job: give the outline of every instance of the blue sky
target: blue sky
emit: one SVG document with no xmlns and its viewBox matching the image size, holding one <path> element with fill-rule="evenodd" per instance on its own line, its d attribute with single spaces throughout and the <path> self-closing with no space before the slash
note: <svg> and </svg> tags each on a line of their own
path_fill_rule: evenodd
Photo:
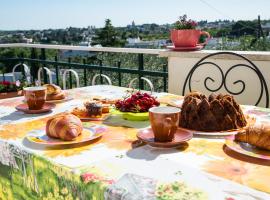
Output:
<svg viewBox="0 0 270 200">
<path fill-rule="evenodd" d="M 188 17 L 197 20 L 205 19 L 209 21 L 220 19 L 255 19 L 259 13 L 262 19 L 270 19 L 270 0 L 0 0 L 0 30 L 29 29 L 62 28 L 71 26 L 76 27 L 86 27 L 89 25 L 95 25 L 97 28 L 103 26 L 105 18 L 110 18 L 114 26 L 125 26 L 134 20 L 136 24 L 149 23 L 157 23 L 159 24 L 172 23 L 176 20 L 178 16 L 186 13 Z"/>
</svg>

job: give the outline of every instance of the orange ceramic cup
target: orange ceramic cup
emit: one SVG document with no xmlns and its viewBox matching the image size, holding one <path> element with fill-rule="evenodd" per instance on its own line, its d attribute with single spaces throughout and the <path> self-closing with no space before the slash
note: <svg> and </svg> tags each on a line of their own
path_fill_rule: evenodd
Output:
<svg viewBox="0 0 270 200">
<path fill-rule="evenodd" d="M 29 110 L 40 110 L 43 106 L 45 102 L 46 98 L 46 87 L 28 87 L 23 89 L 25 98 L 25 100 L 29 108 Z"/>
<path fill-rule="evenodd" d="M 176 132 L 178 128 L 180 113 L 180 109 L 175 107 L 163 106 L 159 107 L 153 107 L 149 109 L 149 117 L 151 126 L 154 134 L 155 140 L 157 142 L 168 142 L 172 141 Z"/>
<path fill-rule="evenodd" d="M 171 40 L 175 47 L 195 47 L 199 45 L 206 45 L 211 36 L 210 35 L 208 32 L 192 29 L 188 30 L 177 30 L 173 29 L 172 31 L 171 29 Z M 207 37 L 206 41 L 203 43 L 198 43 L 201 35 L 206 35 Z"/>
</svg>

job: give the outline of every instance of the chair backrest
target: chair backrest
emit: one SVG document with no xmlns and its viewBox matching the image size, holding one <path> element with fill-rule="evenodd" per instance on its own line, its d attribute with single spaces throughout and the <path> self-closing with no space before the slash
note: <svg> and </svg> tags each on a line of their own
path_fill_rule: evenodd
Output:
<svg viewBox="0 0 270 200">
<path fill-rule="evenodd" d="M 142 77 L 140 78 L 145 81 L 146 81 L 146 82 L 149 86 L 152 94 L 153 91 L 154 93 L 154 88 L 153 84 L 148 78 Z M 132 79 L 128 85 L 128 88 L 132 88 L 133 83 L 139 78 L 135 78 L 133 79 Z"/>
<path fill-rule="evenodd" d="M 24 72 L 27 80 L 26 80 L 30 85 L 31 81 L 31 76 L 29 67 L 25 64 L 23 63 L 18 63 L 20 64 L 16 64 L 13 68 L 12 70 L 13 78 L 13 82 L 16 82 L 16 76 L 15 72 L 17 68 L 18 67 L 22 65 L 23 67 Z"/>
<path fill-rule="evenodd" d="M 206 76 L 204 80 L 204 87 L 207 91 L 212 92 L 217 92 L 221 90 L 225 90 L 229 94 L 237 96 L 243 94 L 246 89 L 246 85 L 245 81 L 241 80 L 242 75 L 242 79 L 247 74 L 234 71 L 240 68 L 247 69 L 251 72 L 256 75 L 257 79 L 258 79 L 260 88 L 255 88 L 259 93 L 258 97 L 254 105 L 257 106 L 262 100 L 265 96 L 265 107 L 269 108 L 269 93 L 268 89 L 267 84 L 263 75 L 258 67 L 251 61 L 245 57 L 241 55 L 231 52 L 219 52 L 217 53 L 210 54 L 201 59 L 192 67 L 187 76 L 184 82 L 182 91 L 182 95 L 185 95 L 186 91 L 190 92 L 196 90 L 196 88 L 192 87 L 192 83 L 194 83 L 194 80 L 192 80 L 194 73 L 203 69 L 198 69 L 203 67 L 204 72 L 210 72 L 210 76 Z M 230 60 L 237 60 L 238 64 L 230 64 L 229 68 L 226 66 L 222 67 L 216 63 L 219 61 L 223 61 L 226 56 L 234 57 Z M 217 70 L 221 79 L 217 82 L 217 78 L 213 77 L 214 72 L 207 70 L 207 66 L 213 67 Z M 229 86 L 228 81 L 230 81 L 229 77 L 233 76 L 238 78 L 230 84 L 233 86 L 237 86 L 238 91 L 233 91 Z M 215 88 L 209 86 L 209 83 L 219 83 Z M 252 78 L 251 81 L 256 80 L 252 76 Z M 202 74 L 199 75 L 202 76 Z M 251 77 L 248 77 L 250 79 Z"/>
<path fill-rule="evenodd" d="M 46 67 L 40 67 L 38 71 L 38 85 L 41 85 L 41 81 L 42 83 L 41 78 L 41 74 L 43 70 L 44 69 L 47 73 L 47 74 L 49 77 L 49 83 L 52 84 L 53 83 L 52 78 L 52 74 L 51 70 Z"/>
<path fill-rule="evenodd" d="M 100 76 L 101 77 L 105 78 L 107 80 L 108 84 L 108 85 L 112 85 L 111 79 L 106 75 L 102 74 L 98 74 L 94 75 L 94 76 L 92 80 L 92 85 L 96 85 L 96 78 Z"/>
<path fill-rule="evenodd" d="M 79 77 L 77 72 L 74 70 L 70 69 L 66 69 L 65 71 L 64 69 L 63 76 L 63 88 L 65 91 L 66 87 L 66 76 L 67 72 L 69 72 L 73 73 L 76 79 L 76 86 L 77 88 L 80 87 L 79 81 Z"/>
</svg>

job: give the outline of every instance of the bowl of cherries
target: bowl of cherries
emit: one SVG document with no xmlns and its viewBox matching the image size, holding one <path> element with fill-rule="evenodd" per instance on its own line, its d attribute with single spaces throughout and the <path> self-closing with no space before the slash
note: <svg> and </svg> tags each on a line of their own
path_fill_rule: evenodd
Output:
<svg viewBox="0 0 270 200">
<path fill-rule="evenodd" d="M 155 97 L 154 97 L 147 93 L 145 93 L 138 91 L 139 92 L 132 93 L 123 99 L 119 100 L 115 103 L 115 107 L 118 112 L 121 113 L 124 119 L 134 121 L 144 121 L 149 119 L 149 117 L 148 110 L 153 107 L 155 106 L 159 106 L 160 104 Z"/>
</svg>

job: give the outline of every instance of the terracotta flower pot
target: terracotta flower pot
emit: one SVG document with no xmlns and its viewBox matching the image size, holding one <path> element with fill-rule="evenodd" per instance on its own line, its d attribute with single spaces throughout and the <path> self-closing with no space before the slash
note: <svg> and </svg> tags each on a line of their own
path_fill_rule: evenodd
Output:
<svg viewBox="0 0 270 200">
<path fill-rule="evenodd" d="M 209 36 L 211 35 L 207 32 L 193 29 L 179 30 L 174 29 L 172 30 L 171 31 L 171 40 L 175 47 L 195 47 L 199 45 L 206 45 L 211 36 Z M 199 43 L 199 39 L 201 35 L 206 35 L 207 37 L 206 41 L 203 43 Z"/>
<path fill-rule="evenodd" d="M 12 92 L 0 93 L 0 99 L 12 98 L 15 97 L 22 96 L 23 94 L 24 93 L 20 90 L 21 91 Z"/>
</svg>

